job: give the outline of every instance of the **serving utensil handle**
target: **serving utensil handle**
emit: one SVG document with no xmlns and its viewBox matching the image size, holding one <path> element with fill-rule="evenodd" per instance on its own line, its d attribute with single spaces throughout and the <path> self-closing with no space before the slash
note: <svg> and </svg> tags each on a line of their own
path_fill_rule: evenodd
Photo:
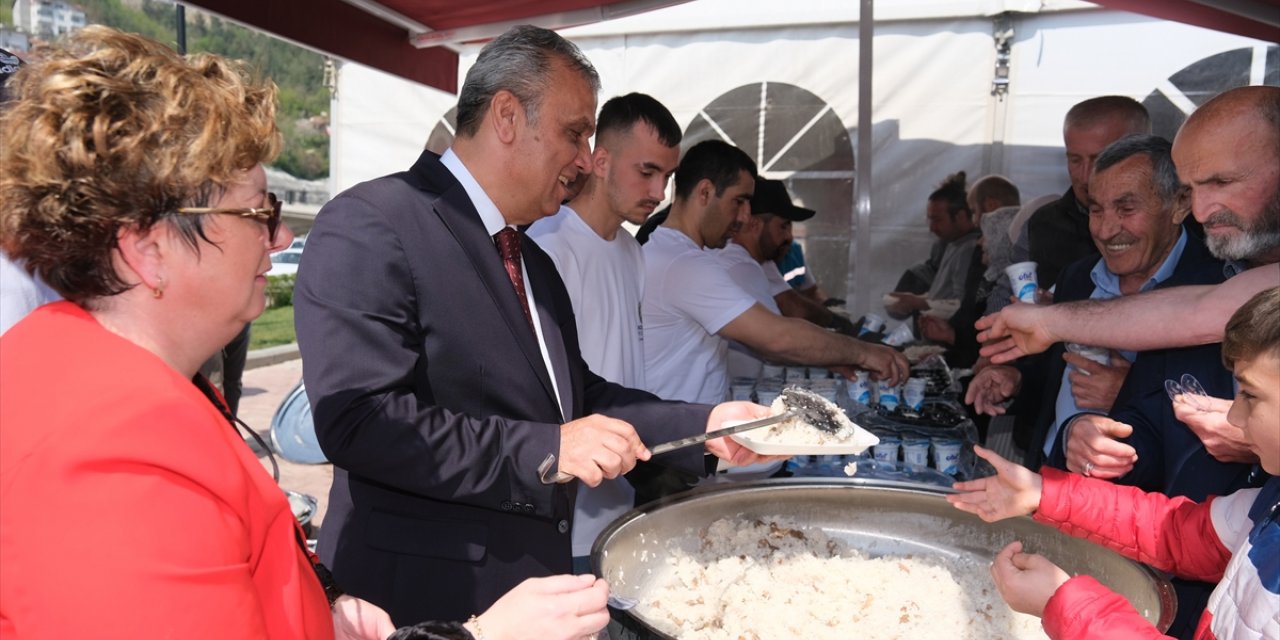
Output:
<svg viewBox="0 0 1280 640">
<path fill-rule="evenodd" d="M 784 413 L 757 420 L 696 435 L 660 444 L 650 448 L 651 455 L 660 455 L 668 452 L 702 443 L 714 439 L 746 431 L 773 425 L 796 416 L 797 412 L 789 411 Z"/>
</svg>

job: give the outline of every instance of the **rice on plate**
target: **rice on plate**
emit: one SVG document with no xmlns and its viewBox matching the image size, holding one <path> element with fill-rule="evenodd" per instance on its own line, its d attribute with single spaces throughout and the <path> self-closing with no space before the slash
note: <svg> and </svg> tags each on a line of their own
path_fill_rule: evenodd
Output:
<svg viewBox="0 0 1280 640">
<path fill-rule="evenodd" d="M 1038 618 L 1012 611 L 998 596 L 988 570 L 989 560 L 971 556 L 887 556 L 874 558 L 818 530 L 784 518 L 744 521 L 721 517 L 697 535 L 701 547 L 692 551 L 670 543 L 664 564 L 635 610 L 656 628 L 681 640 L 774 640 L 800 638 L 816 640 L 858 638 L 864 640 L 947 638 L 972 640 L 1045 638 Z"/>
</svg>

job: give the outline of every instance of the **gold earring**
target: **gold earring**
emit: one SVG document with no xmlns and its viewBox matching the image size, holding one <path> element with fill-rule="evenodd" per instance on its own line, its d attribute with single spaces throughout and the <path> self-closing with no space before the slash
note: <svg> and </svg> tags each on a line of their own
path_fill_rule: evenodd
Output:
<svg viewBox="0 0 1280 640">
<path fill-rule="evenodd" d="M 151 293 L 153 298 L 158 300 L 163 298 L 164 293 L 163 288 L 159 287 L 151 288 Z"/>
</svg>

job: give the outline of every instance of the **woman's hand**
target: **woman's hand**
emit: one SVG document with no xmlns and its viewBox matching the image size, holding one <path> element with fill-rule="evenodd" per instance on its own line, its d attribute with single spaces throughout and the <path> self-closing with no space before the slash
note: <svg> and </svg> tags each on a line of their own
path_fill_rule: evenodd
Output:
<svg viewBox="0 0 1280 640">
<path fill-rule="evenodd" d="M 1070 578 L 1069 574 L 1041 555 L 1022 553 L 1023 546 L 1020 541 L 1014 541 L 1005 547 L 995 558 L 991 567 L 992 576 L 1003 599 L 1016 611 L 1042 617 L 1046 604 L 1060 586 Z"/>
<path fill-rule="evenodd" d="M 1032 513 L 1038 508 L 1041 496 L 1042 480 L 1040 475 L 1007 460 L 990 450 L 975 445 L 975 453 L 992 464 L 998 475 L 970 481 L 955 483 L 954 488 L 961 493 L 946 496 L 947 501 L 960 510 L 975 514 L 987 522 L 992 522 L 1010 517 Z"/>
<path fill-rule="evenodd" d="M 344 594 L 335 601 L 332 610 L 335 640 L 384 640 L 396 630 L 388 614 L 379 607 L 367 601 Z"/>
<path fill-rule="evenodd" d="M 505 594 L 487 610 L 478 616 L 476 621 L 486 640 L 578 640 L 591 636 L 605 627 L 609 621 L 607 606 L 608 588 L 607 583 L 590 575 L 557 575 L 548 577 L 527 579 Z"/>
</svg>

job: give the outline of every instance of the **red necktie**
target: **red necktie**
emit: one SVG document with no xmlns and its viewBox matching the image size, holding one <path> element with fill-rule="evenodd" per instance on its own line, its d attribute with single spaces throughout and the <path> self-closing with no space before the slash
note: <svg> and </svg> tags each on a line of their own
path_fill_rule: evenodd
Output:
<svg viewBox="0 0 1280 640">
<path fill-rule="evenodd" d="M 533 328 L 533 324 L 527 296 L 523 281 L 523 276 L 521 264 L 521 240 L 520 233 L 508 226 L 495 234 L 494 239 L 504 264 L 506 271 L 518 297 L 525 316 L 531 328 Z"/>
</svg>

